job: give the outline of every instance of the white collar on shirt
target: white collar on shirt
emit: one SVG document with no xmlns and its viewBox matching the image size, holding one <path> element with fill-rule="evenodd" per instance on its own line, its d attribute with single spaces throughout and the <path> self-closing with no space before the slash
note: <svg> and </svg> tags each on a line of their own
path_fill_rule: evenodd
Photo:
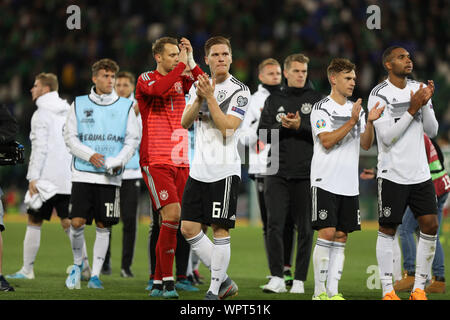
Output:
<svg viewBox="0 0 450 320">
<path fill-rule="evenodd" d="M 100 95 L 96 93 L 94 85 L 91 89 L 91 93 L 89 94 L 89 98 L 97 104 L 102 105 L 108 105 L 113 103 L 119 98 L 117 94 L 113 88 L 113 91 L 109 94 L 104 94 Z"/>
</svg>

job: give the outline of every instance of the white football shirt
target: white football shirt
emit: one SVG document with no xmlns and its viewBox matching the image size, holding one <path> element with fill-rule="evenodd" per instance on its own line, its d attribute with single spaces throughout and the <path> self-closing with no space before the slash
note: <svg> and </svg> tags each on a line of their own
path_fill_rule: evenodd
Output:
<svg viewBox="0 0 450 320">
<path fill-rule="evenodd" d="M 203 115 L 200 120 L 196 120 L 194 157 L 190 169 L 190 175 L 193 179 L 204 182 L 216 182 L 229 176 L 236 175 L 241 177 L 241 160 L 238 151 L 237 144 L 239 135 L 237 131 L 231 136 L 225 139 L 215 125 L 209 114 L 208 108 L 206 102 L 200 109 Z M 248 87 L 234 77 L 230 75 L 223 83 L 216 83 L 214 94 L 222 112 L 227 115 L 232 115 L 243 120 L 250 102 L 251 95 Z M 194 83 L 189 92 L 190 97 L 187 105 L 192 105 L 196 98 L 196 83 Z"/>
<path fill-rule="evenodd" d="M 375 87 L 374 87 L 370 94 L 368 101 L 369 112 L 374 107 L 377 102 L 380 102 L 379 107 L 386 106 L 385 110 L 380 118 L 373 123 L 377 134 L 378 154 L 377 176 L 384 178 L 399 184 L 415 184 L 423 182 L 431 178 L 426 155 L 423 136 L 424 132 L 424 117 L 427 117 L 427 121 L 437 130 L 437 124 L 431 102 L 431 100 L 416 113 L 414 117 L 405 114 L 409 108 L 411 91 L 416 93 L 421 83 L 408 79 L 406 87 L 402 89 L 395 86 L 387 79 Z M 386 139 L 382 140 L 381 135 L 393 128 L 403 115 L 410 118 L 410 123 L 402 133 L 389 138 L 388 144 L 386 144 Z M 430 131 L 426 133 L 435 136 Z"/>
<path fill-rule="evenodd" d="M 359 175 L 358 170 L 360 147 L 360 134 L 364 132 L 366 126 L 365 113 L 361 110 L 360 118 L 358 122 L 346 136 L 329 150 L 325 149 L 320 141 L 318 134 L 325 132 L 331 132 L 339 128 L 350 119 L 353 106 L 353 102 L 348 100 L 344 105 L 340 105 L 329 96 L 316 103 L 313 107 L 310 118 L 314 145 L 314 151 L 311 166 L 311 186 L 315 186 L 335 194 L 350 196 L 354 196 L 359 194 Z"/>
</svg>

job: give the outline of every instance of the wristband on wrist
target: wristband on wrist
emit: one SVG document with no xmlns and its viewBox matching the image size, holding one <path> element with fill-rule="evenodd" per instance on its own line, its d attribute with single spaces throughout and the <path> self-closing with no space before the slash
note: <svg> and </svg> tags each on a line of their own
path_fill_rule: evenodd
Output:
<svg viewBox="0 0 450 320">
<path fill-rule="evenodd" d="M 192 51 L 188 53 L 187 58 L 188 62 L 187 60 L 188 65 L 191 70 L 195 68 L 196 65 L 195 60 L 194 60 Z"/>
</svg>

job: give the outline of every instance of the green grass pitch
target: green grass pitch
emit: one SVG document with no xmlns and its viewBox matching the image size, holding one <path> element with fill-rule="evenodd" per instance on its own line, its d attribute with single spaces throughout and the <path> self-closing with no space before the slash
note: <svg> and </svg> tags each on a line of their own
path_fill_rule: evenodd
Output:
<svg viewBox="0 0 450 320">
<path fill-rule="evenodd" d="M 101 275 L 105 290 L 87 289 L 87 282 L 82 282 L 82 290 L 69 290 L 65 287 L 66 269 L 72 262 L 72 256 L 69 240 L 58 223 L 45 222 L 42 228 L 41 244 L 34 268 L 36 278 L 32 280 L 9 280 L 17 291 L 13 292 L 0 292 L 0 300 L 153 300 L 145 289 L 148 278 L 147 240 L 149 226 L 143 223 L 139 224 L 134 262 L 132 267 L 135 277 L 130 279 L 120 278 L 121 234 L 122 224 L 113 227 L 112 254 L 112 276 Z M 310 266 L 305 284 L 305 294 L 267 294 L 262 292 L 259 285 L 266 284 L 269 272 L 263 247 L 261 227 L 239 226 L 231 232 L 231 243 L 232 253 L 228 273 L 239 285 L 239 295 L 232 300 L 311 300 L 314 285 L 312 263 Z M 346 249 L 346 255 L 343 275 L 338 288 L 346 299 L 365 300 L 380 300 L 382 290 L 367 288 L 376 284 L 375 276 L 371 268 L 377 264 L 375 254 L 376 230 L 372 228 L 350 234 Z M 23 240 L 26 226 L 25 222 L 6 222 L 6 230 L 3 234 L 4 247 L 3 274 L 9 274 L 17 271 L 22 264 Z M 205 278 L 205 284 L 199 286 L 200 291 L 195 293 L 179 291 L 180 299 L 195 300 L 202 300 L 209 285 L 209 272 L 202 266 L 199 271 Z M 450 240 L 445 237 L 449 231 L 445 231 L 442 236 L 446 262 L 446 278 L 450 280 Z M 92 262 L 92 251 L 95 235 L 95 226 L 86 226 L 85 233 L 89 257 Z M 447 287 L 447 294 L 428 294 L 429 300 L 450 299 L 450 293 Z M 399 293 L 400 298 L 407 300 L 409 293 Z"/>
</svg>

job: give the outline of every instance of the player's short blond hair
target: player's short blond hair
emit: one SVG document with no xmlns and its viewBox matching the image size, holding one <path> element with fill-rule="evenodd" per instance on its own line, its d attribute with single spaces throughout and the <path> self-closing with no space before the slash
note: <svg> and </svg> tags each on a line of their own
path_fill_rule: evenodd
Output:
<svg viewBox="0 0 450 320">
<path fill-rule="evenodd" d="M 284 61 L 284 69 L 290 69 L 291 63 L 293 62 L 297 62 L 301 63 L 308 64 L 310 60 L 307 56 L 301 53 L 296 53 L 298 54 L 292 54 L 287 57 L 286 58 Z"/>
<path fill-rule="evenodd" d="M 268 65 L 271 65 L 280 66 L 280 64 L 276 59 L 272 58 L 268 58 L 264 60 L 258 65 L 258 72 L 261 73 L 264 68 Z"/>
<path fill-rule="evenodd" d="M 59 86 L 58 85 L 58 79 L 56 75 L 52 73 L 46 73 L 42 72 L 35 77 L 35 80 L 38 80 L 41 84 L 43 86 L 48 86 L 51 92 L 52 91 L 57 91 Z"/>
<path fill-rule="evenodd" d="M 223 44 L 228 46 L 231 55 L 232 50 L 231 45 L 231 44 L 228 38 L 226 38 L 222 36 L 215 36 L 210 38 L 206 41 L 204 46 L 205 56 L 208 56 L 210 51 L 211 47 L 218 44 Z"/>
</svg>

